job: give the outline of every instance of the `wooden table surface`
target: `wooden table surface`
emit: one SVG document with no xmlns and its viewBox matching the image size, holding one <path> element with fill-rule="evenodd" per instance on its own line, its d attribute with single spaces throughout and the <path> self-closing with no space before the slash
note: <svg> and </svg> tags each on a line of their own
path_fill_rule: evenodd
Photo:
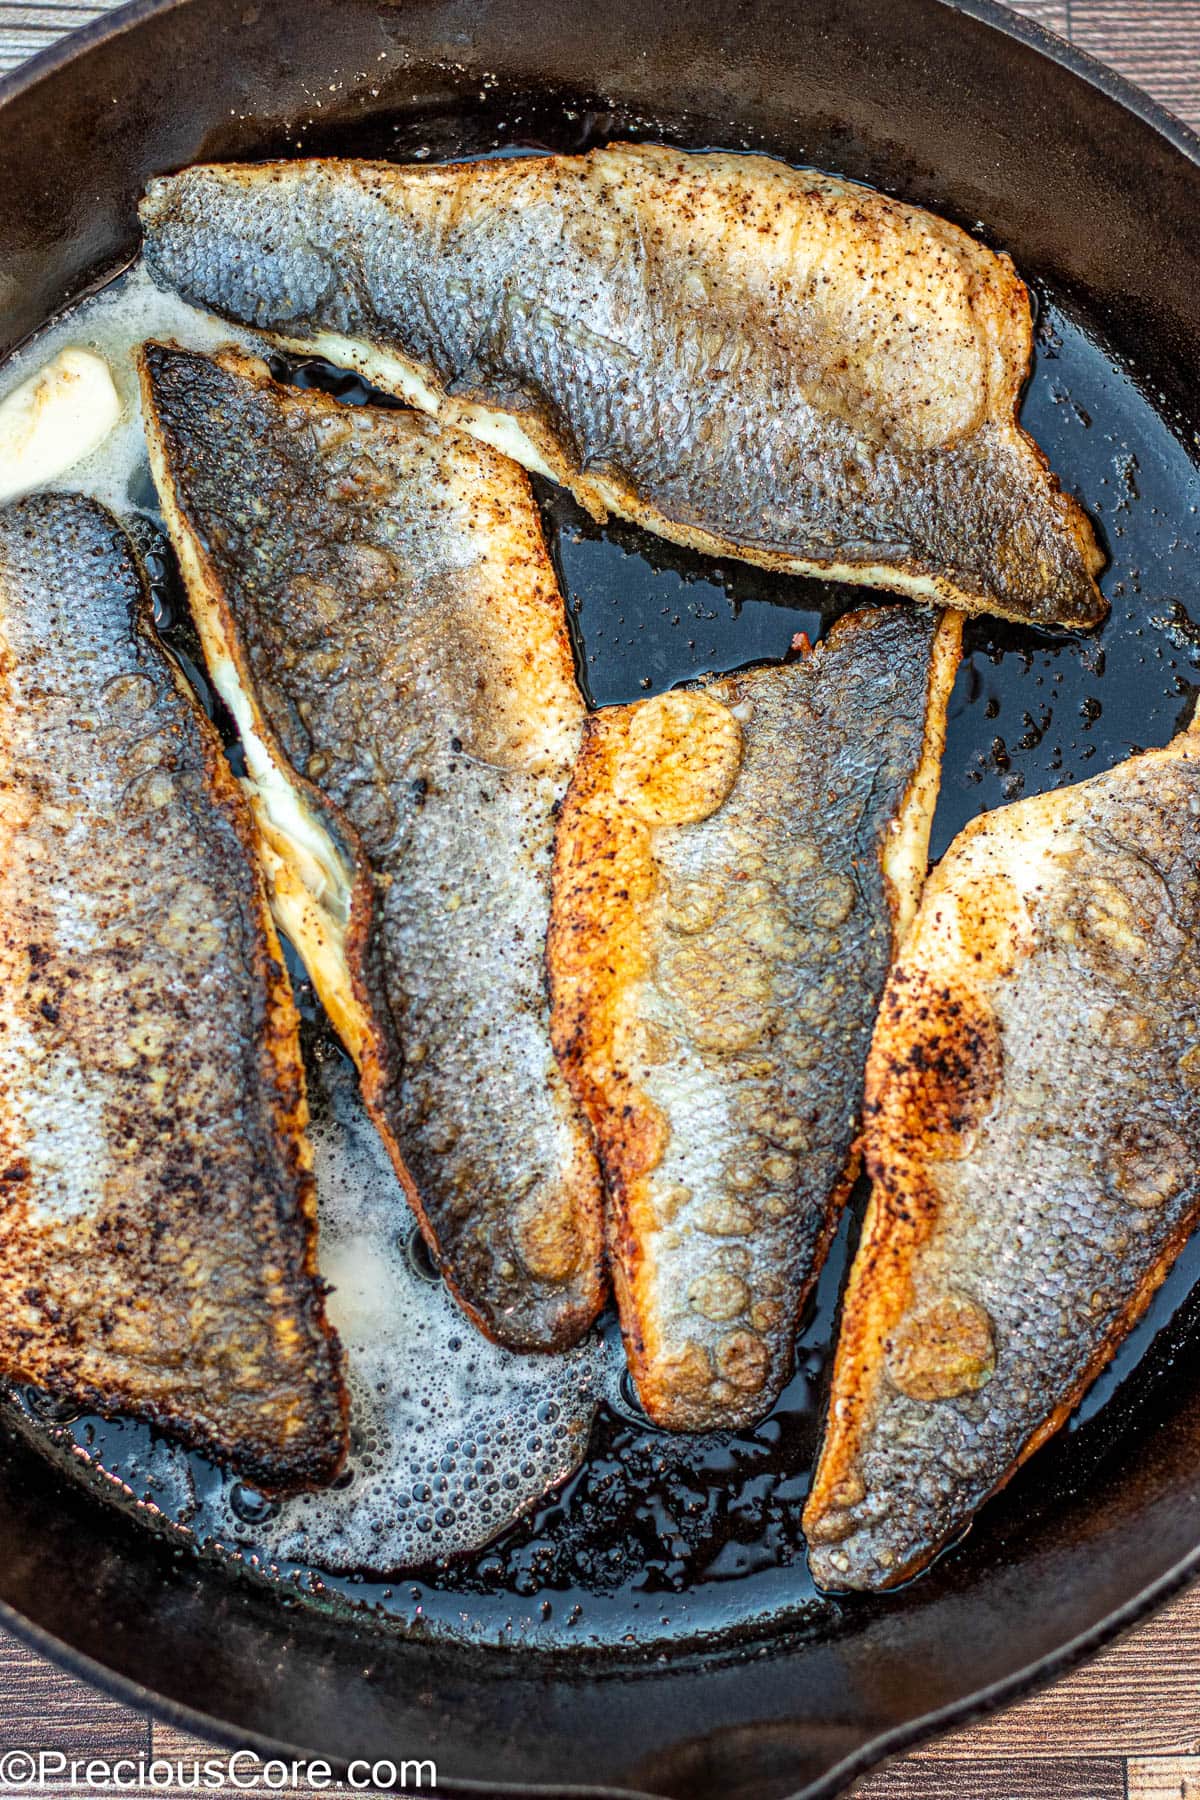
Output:
<svg viewBox="0 0 1200 1800">
<path fill-rule="evenodd" d="M 1200 1800 L 1200 1589 L 1183 1595 L 1084 1669 L 979 1726 L 954 1734 L 893 1763 L 855 1786 L 855 1800 Z M 144 1755 L 168 1758 L 204 1753 L 206 1747 L 107 1697 L 0 1633 L 0 1754 L 11 1748 L 58 1748 L 75 1757 Z M 1195 127 L 1200 128 L 1200 0 L 1014 0 L 1015 7 L 1127 75 Z M 106 5 L 59 0 L 17 5 L 0 0 L 0 72 L 108 9 Z"/>
</svg>

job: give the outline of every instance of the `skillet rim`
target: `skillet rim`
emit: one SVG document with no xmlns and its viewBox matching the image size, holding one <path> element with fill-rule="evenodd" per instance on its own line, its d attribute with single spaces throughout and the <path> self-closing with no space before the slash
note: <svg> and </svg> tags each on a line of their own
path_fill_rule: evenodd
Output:
<svg viewBox="0 0 1200 1800">
<path fill-rule="evenodd" d="M 1085 1632 L 1019 1670 L 947 1706 L 916 1716 L 894 1729 L 871 1738 L 816 1779 L 788 1796 L 784 1800 L 839 1800 L 856 1781 L 913 1748 L 991 1716 L 1081 1667 L 1200 1578 L 1200 1545 L 1157 1580 Z M 170 1699 L 96 1661 L 0 1600 L 0 1626 L 62 1669 L 109 1696 L 150 1716 L 228 1749 L 252 1749 L 262 1760 L 327 1761 L 336 1774 L 345 1775 L 347 1760 L 318 1756 L 305 1746 L 252 1731 L 238 1731 L 216 1717 Z M 514 1783 L 455 1778 L 438 1784 L 439 1793 L 490 1800 L 661 1800 L 663 1796 L 635 1788 L 572 1784 Z"/>
<path fill-rule="evenodd" d="M 917 1715 L 893 1729 L 870 1738 L 818 1778 L 793 1793 L 789 1800 L 835 1800 L 852 1782 L 913 1747 L 992 1714 L 1071 1672 L 1200 1578 L 1200 1544 L 1165 1573 L 1089 1629 L 1009 1675 L 937 1710 Z M 112 1698 L 225 1748 L 250 1749 L 263 1758 L 318 1760 L 307 1748 L 251 1731 L 238 1731 L 214 1716 L 161 1695 L 149 1687 L 111 1669 L 39 1625 L 0 1598 L 0 1625 L 35 1651 Z M 1100 93 L 1154 131 L 1200 172 L 1200 134 L 1128 78 L 1032 19 L 1016 13 L 998 0 L 936 0 L 937 4 L 1022 43 Z M 186 7 L 192 0 L 126 0 L 0 76 L 0 110 L 52 74 L 154 16 Z M 438 1786 L 445 1795 L 479 1796 L 481 1800 L 536 1800 L 662 1800 L 641 1790 L 611 1786 L 481 1782 L 463 1777 Z M 324 1756 L 336 1773 L 345 1773 L 346 1763 Z"/>
</svg>

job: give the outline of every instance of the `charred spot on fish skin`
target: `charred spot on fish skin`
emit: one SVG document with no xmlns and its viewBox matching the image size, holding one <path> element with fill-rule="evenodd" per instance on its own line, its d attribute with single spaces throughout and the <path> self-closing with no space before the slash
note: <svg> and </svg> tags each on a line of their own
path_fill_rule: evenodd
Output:
<svg viewBox="0 0 1200 1800">
<path fill-rule="evenodd" d="M 885 1012 L 893 1019 L 909 1015 L 922 1021 L 922 1035 L 900 1059 L 892 1059 L 868 1089 L 864 1110 L 872 1119 L 880 1115 L 879 1085 L 888 1081 L 888 1114 L 885 1126 L 890 1144 L 919 1141 L 927 1155 L 953 1161 L 966 1156 L 1002 1079 L 1002 1048 L 996 1020 L 968 992 L 923 981 L 915 993 L 911 974 L 901 965 L 896 972 L 896 983 L 885 997 Z"/>
</svg>

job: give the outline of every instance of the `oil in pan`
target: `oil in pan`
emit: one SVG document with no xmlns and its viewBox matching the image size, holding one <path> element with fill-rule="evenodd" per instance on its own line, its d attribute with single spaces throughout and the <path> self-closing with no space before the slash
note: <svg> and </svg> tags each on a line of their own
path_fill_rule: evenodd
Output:
<svg viewBox="0 0 1200 1800">
<path fill-rule="evenodd" d="M 904 1604 L 904 1598 L 834 1600 L 816 1593 L 807 1574 L 800 1520 L 815 1451 L 839 1294 L 864 1197 L 855 1193 L 798 1337 L 794 1376 L 769 1416 L 753 1429 L 688 1438 L 653 1430 L 632 1398 L 613 1322 L 551 1371 L 548 1360 L 507 1357 L 476 1337 L 413 1248 L 405 1205 L 358 1104 L 350 1072 L 295 965 L 313 1098 L 325 1259 L 347 1310 L 338 1321 L 355 1360 L 355 1436 L 350 1468 L 333 1494 L 274 1506 L 138 1425 L 62 1415 L 30 1392 L 12 1396 L 11 1417 L 80 1475 L 165 1528 L 186 1532 L 201 1552 L 330 1605 L 368 1609 L 399 1628 L 494 1643 L 656 1650 L 673 1641 L 752 1633 L 761 1622 L 829 1632 L 843 1607 Z M 1078 637 L 971 620 L 951 710 L 932 856 L 977 812 L 1099 772 L 1137 749 L 1165 743 L 1188 717 L 1200 686 L 1200 623 L 1194 623 L 1190 573 L 1200 565 L 1200 474 L 1186 436 L 1067 306 L 1043 292 L 1024 422 L 1103 529 L 1111 559 L 1101 583 L 1113 609 L 1100 632 Z M 868 601 L 862 590 L 780 576 L 676 549 L 621 525 L 599 528 L 562 492 L 539 483 L 539 496 L 571 620 L 581 680 L 593 705 L 630 700 L 701 674 L 785 656 L 800 631 L 815 641 L 841 612 Z M 1033 1479 L 1046 1496 L 1084 1479 L 1190 1328 L 1198 1251 L 1193 1241 L 1114 1363 L 1094 1385 L 1063 1437 L 1037 1458 Z M 606 121 L 567 116 L 535 133 L 478 124 L 466 149 L 579 148 L 607 134 Z M 412 125 L 387 145 L 338 146 L 366 152 L 463 151 L 462 118 Z M 352 402 L 379 397 L 323 364 L 276 362 L 277 374 Z M 153 494 L 135 443 L 102 496 L 152 513 Z M 167 638 L 191 672 L 198 652 L 160 563 Z M 1006 1510 L 1030 1479 L 1028 1469 L 980 1518 L 976 1538 L 1002 1531 Z M 109 343 L 160 328 L 134 280 L 148 314 L 134 327 L 110 298 Z M 77 313 L 68 339 L 85 340 L 87 319 Z M 53 347 L 49 334 L 22 362 Z"/>
</svg>

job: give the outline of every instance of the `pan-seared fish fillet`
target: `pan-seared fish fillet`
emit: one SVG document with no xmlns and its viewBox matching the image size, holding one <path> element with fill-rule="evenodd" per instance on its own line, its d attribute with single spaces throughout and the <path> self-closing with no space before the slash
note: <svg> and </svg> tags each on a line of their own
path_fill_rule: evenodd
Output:
<svg viewBox="0 0 1200 1800">
<path fill-rule="evenodd" d="M 765 1413 L 790 1374 L 794 1327 L 852 1180 L 865 1057 L 884 978 L 919 895 L 938 780 L 945 710 L 959 655 L 960 617 L 892 607 L 845 618 L 805 661 L 751 671 L 593 715 L 559 825 L 548 953 L 555 1049 L 595 1126 L 611 1199 L 610 1250 L 630 1365 L 646 1412 L 661 1425 L 695 1430 L 742 1424 Z"/>
<path fill-rule="evenodd" d="M 826 1587 L 883 1588 L 916 1572 L 1062 1423 L 1148 1303 L 1200 1214 L 1200 736 L 1189 733 L 1082 785 L 1007 806 L 967 827 L 928 882 L 917 920 L 885 993 L 868 1066 L 865 1151 L 874 1188 L 845 1302 L 825 1442 L 805 1516 L 813 1573 Z"/>
<path fill-rule="evenodd" d="M 1085 513 L 1065 495 L 1015 416 L 1033 345 L 1028 294 L 1009 261 L 936 216 L 845 181 L 752 156 L 616 144 L 584 156 L 497 160 L 429 167 L 338 161 L 196 167 L 151 183 L 141 209 L 152 275 L 191 302 L 263 330 L 279 343 L 330 357 L 564 484 L 600 519 L 610 511 L 681 544 L 801 574 L 820 574 L 1036 624 L 1094 625 L 1106 611 L 1094 581 L 1103 560 Z"/>
<path fill-rule="evenodd" d="M 562 608 L 525 475 L 506 459 L 413 413 L 353 408 L 274 384 L 263 364 L 233 353 L 209 357 L 151 344 L 143 352 L 143 386 L 152 464 L 212 676 L 240 725 L 277 917 L 303 956 L 325 1005 L 362 1072 L 364 1096 L 457 1297 L 485 1333 L 518 1350 L 560 1349 L 583 1334 L 604 1301 L 600 1178 L 590 1136 L 552 1057 L 543 967 L 555 810 L 565 790 L 584 720 Z"/>
<path fill-rule="evenodd" d="M 133 549 L 112 517 L 91 500 L 56 494 L 0 510 L 0 1338 L 0 1373 L 103 1412 L 124 1412 L 173 1433 L 272 1492 L 331 1480 L 346 1451 L 346 1399 L 316 1263 L 316 1214 L 297 1018 L 254 854 L 253 824 L 215 733 L 159 644 Z"/>
</svg>

